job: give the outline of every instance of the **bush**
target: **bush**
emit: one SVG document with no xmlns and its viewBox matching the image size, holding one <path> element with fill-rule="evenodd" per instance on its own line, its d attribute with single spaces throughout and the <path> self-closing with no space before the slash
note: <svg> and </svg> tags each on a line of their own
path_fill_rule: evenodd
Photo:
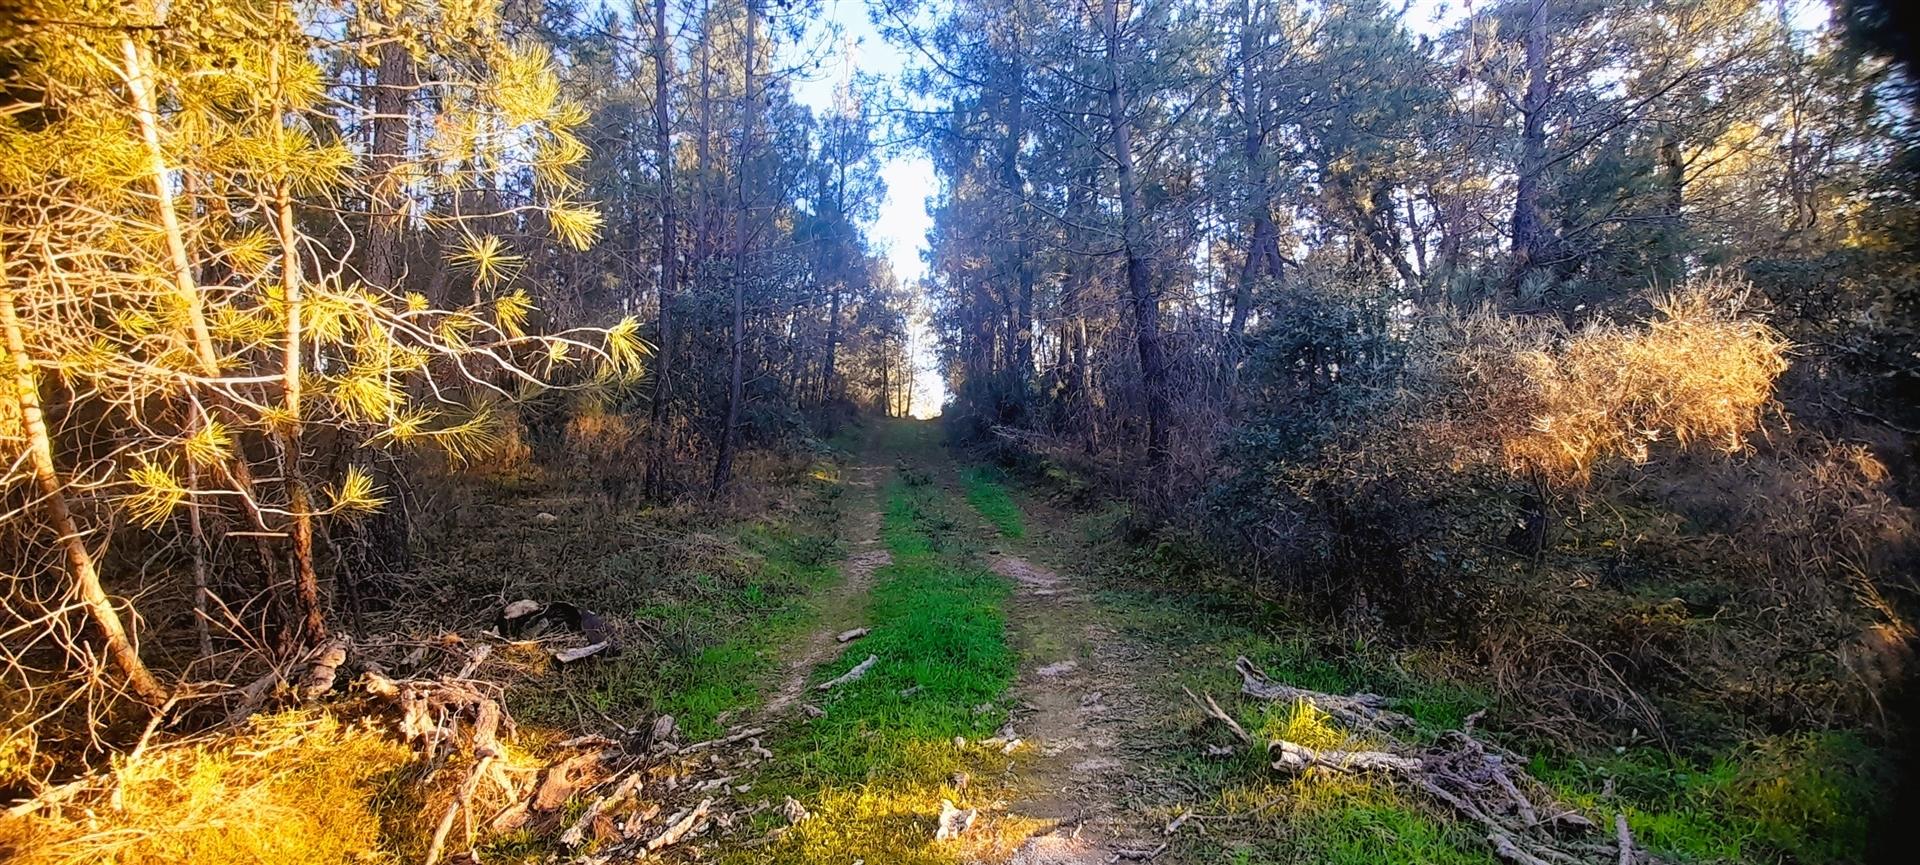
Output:
<svg viewBox="0 0 1920 865">
<path fill-rule="evenodd" d="M 1574 334 L 1523 326 L 1477 328 L 1491 345 L 1469 345 L 1463 359 L 1482 386 L 1478 401 L 1487 406 L 1508 466 L 1517 473 L 1561 484 L 1585 484 L 1599 461 L 1615 459 L 1644 464 L 1653 445 L 1667 439 L 1683 447 L 1698 443 L 1730 453 L 1742 452 L 1772 401 L 1775 382 L 1787 366 L 1785 341 L 1747 310 L 1748 288 L 1735 282 L 1708 277 L 1652 302 L 1658 315 L 1638 326 L 1599 321 Z"/>
</svg>

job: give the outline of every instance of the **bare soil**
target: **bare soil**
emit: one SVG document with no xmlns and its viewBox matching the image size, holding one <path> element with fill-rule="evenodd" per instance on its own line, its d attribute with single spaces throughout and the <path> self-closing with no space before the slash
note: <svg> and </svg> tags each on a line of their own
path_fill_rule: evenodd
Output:
<svg viewBox="0 0 1920 865">
<path fill-rule="evenodd" d="M 1021 501 L 1030 528 L 1025 539 L 1015 543 L 990 534 L 987 564 L 1015 585 L 1008 611 L 1014 644 L 1022 656 L 1022 670 L 1013 693 L 1016 704 L 1007 732 L 1023 741 L 1018 772 L 1018 797 L 1008 805 L 1011 813 L 1052 823 L 1020 845 L 1009 861 L 1015 865 L 1075 865 L 1137 858 L 1160 847 L 1163 823 L 1152 813 L 1165 788 L 1147 776 L 1145 753 L 1151 749 L 1153 707 L 1134 683 L 1154 674 L 1146 650 L 1125 640 L 1090 594 L 1068 559 L 1078 545 L 1067 534 L 1060 516 L 1042 503 Z M 1043 549 L 1061 563 L 1056 567 L 1035 560 Z"/>
<path fill-rule="evenodd" d="M 837 642 L 836 635 L 864 624 L 861 620 L 875 571 L 891 562 L 891 555 L 880 542 L 882 489 L 887 470 L 884 466 L 863 463 L 848 469 L 849 496 L 843 507 L 850 520 L 848 556 L 840 563 L 841 581 L 825 596 L 819 622 L 806 640 L 791 653 L 781 683 L 764 704 L 761 715 L 772 720 L 795 709 L 806 689 L 808 679 L 816 668 L 837 658 L 850 645 Z"/>
</svg>

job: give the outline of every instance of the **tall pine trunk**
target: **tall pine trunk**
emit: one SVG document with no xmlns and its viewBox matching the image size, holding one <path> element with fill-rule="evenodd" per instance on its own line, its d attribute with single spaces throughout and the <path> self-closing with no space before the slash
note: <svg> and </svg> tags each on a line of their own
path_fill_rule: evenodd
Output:
<svg viewBox="0 0 1920 865">
<path fill-rule="evenodd" d="M 675 195 L 673 185 L 673 147 L 670 108 L 670 70 L 673 62 L 668 35 L 667 0 L 654 0 L 652 50 L 655 66 L 654 120 L 656 144 L 656 169 L 660 186 L 660 233 L 658 250 L 657 335 L 654 363 L 654 383 L 649 413 L 647 460 L 643 487 L 649 500 L 660 501 L 668 497 L 669 449 L 668 408 L 672 395 L 674 342 L 673 317 L 670 309 L 677 292 L 677 232 Z"/>
<path fill-rule="evenodd" d="M 57 534 L 75 594 L 92 621 L 108 654 L 126 677 L 130 691 L 143 702 L 156 706 L 166 703 L 169 694 L 144 663 L 101 584 L 95 560 L 69 509 L 65 487 L 53 458 L 51 440 L 39 398 L 37 370 L 26 349 L 24 335 L 16 314 L 13 292 L 4 280 L 5 259 L 0 257 L 0 326 L 11 361 L 12 401 L 16 404 L 27 440 L 28 461 L 50 526 Z"/>
<path fill-rule="evenodd" d="M 1122 244 L 1125 261 L 1125 283 L 1134 317 L 1136 344 L 1145 399 L 1147 428 L 1147 469 L 1149 486 L 1158 494 L 1166 493 L 1170 455 L 1167 443 L 1170 408 L 1167 387 L 1167 369 L 1160 332 L 1158 303 L 1151 286 L 1152 248 L 1144 233 L 1132 141 L 1132 128 L 1128 96 L 1120 69 L 1122 40 L 1117 0 L 1103 0 L 1102 8 L 1108 77 L 1107 105 L 1110 124 L 1110 144 L 1117 170 L 1122 222 Z"/>
<path fill-rule="evenodd" d="M 733 271 L 730 275 L 731 319 L 729 338 L 729 383 L 724 418 L 709 494 L 717 495 L 731 480 L 738 434 L 738 427 L 744 394 L 745 292 L 754 223 L 753 207 L 757 200 L 756 158 L 759 112 L 755 87 L 760 0 L 747 0 L 744 42 L 743 93 L 745 105 L 741 154 L 739 160 L 739 198 Z"/>
</svg>

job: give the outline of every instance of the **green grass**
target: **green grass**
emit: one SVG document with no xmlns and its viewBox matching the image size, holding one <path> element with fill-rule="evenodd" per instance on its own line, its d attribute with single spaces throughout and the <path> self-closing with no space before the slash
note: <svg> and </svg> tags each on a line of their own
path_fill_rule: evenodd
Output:
<svg viewBox="0 0 1920 865">
<path fill-rule="evenodd" d="M 613 612 L 644 623 L 661 636 L 658 641 L 630 647 L 620 656 L 550 673 L 534 686 L 509 692 L 509 707 L 521 721 L 569 727 L 597 713 L 639 726 L 660 714 L 672 714 L 688 737 L 701 738 L 721 733 L 725 720 L 757 707 L 780 664 L 779 647 L 787 645 L 818 617 L 817 592 L 838 579 L 839 547 L 833 535 L 838 485 L 826 480 L 810 480 L 815 487 L 800 518 L 792 522 L 752 522 L 734 526 L 729 533 L 749 564 L 744 572 L 727 575 L 693 574 L 672 581 L 673 593 L 654 590 L 644 595 L 651 601 Z M 602 580 L 641 587 L 661 585 L 660 575 L 636 572 L 646 559 L 615 556 L 602 563 Z"/>
<path fill-rule="evenodd" d="M 1010 539 L 1019 539 L 1025 536 L 1024 520 L 1019 507 L 1006 490 L 999 472 L 984 467 L 975 467 L 964 473 L 963 478 L 968 501 L 980 516 L 998 529 L 1001 535 Z"/>
<path fill-rule="evenodd" d="M 1885 789 L 1885 763 L 1881 755 L 1850 733 L 1813 733 L 1762 739 L 1731 752 L 1696 761 L 1673 757 L 1652 748 L 1639 748 L 1594 759 L 1535 759 L 1531 770 L 1569 803 L 1596 812 L 1625 811 L 1638 843 L 1680 861 L 1838 863 L 1864 860 L 1871 823 L 1880 810 L 1879 790 Z M 1609 779 L 1614 784 L 1614 799 L 1601 796 Z"/>
<path fill-rule="evenodd" d="M 1846 863 L 1863 861 L 1881 790 L 1887 789 L 1884 755 L 1851 734 L 1827 732 L 1762 738 L 1733 749 L 1681 759 L 1651 747 L 1537 758 L 1529 769 L 1562 800 L 1607 826 L 1615 812 L 1626 813 L 1637 843 L 1676 863 Z M 1189 576 L 1164 545 L 1149 552 L 1112 554 L 1111 583 L 1127 587 L 1100 596 L 1131 638 L 1160 645 L 1174 671 L 1165 698 L 1184 701 L 1179 685 L 1213 693 L 1256 736 L 1280 735 L 1305 742 L 1291 707 L 1234 698 L 1240 684 L 1229 666 L 1236 655 L 1247 655 L 1274 677 L 1302 687 L 1333 693 L 1368 691 L 1397 698 L 1397 709 L 1416 718 L 1416 740 L 1458 727 L 1470 712 L 1494 705 L 1491 694 L 1433 672 L 1461 667 L 1368 644 L 1329 642 L 1313 623 L 1296 621 L 1257 600 L 1178 584 Z M 1317 782 L 1274 782 L 1263 761 L 1254 757 L 1215 759 L 1175 751 L 1171 765 L 1179 776 L 1215 797 L 1216 811 L 1243 812 L 1279 798 L 1285 803 L 1242 825 L 1241 862 L 1489 862 L 1483 839 L 1429 804 L 1386 791 Z M 1194 861 L 1218 861 L 1202 850 Z"/>
<path fill-rule="evenodd" d="M 793 794 L 816 814 L 771 848 L 742 861 L 817 862 L 951 862 L 963 849 L 931 844 L 932 821 L 941 798 L 968 801 L 950 782 L 957 771 L 986 777 L 1006 771 L 1010 759 L 991 749 L 955 747 L 954 736 L 975 740 L 989 736 L 1006 718 L 1006 693 L 1016 674 L 1017 660 L 1008 645 L 1003 607 L 1010 591 L 1006 583 L 953 548 L 952 523 L 940 513 L 937 487 L 896 482 L 890 485 L 882 535 L 894 561 L 877 572 L 867 617 L 872 632 L 815 676 L 820 680 L 836 677 L 872 654 L 880 659 L 866 676 L 813 699 L 826 712 L 774 745 L 779 757 L 758 784 L 775 800 Z"/>
</svg>

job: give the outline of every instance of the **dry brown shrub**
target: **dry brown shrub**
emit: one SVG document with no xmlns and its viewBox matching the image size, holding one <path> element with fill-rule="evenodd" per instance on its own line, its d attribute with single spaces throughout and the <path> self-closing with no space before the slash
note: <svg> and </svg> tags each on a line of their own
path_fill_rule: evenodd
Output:
<svg viewBox="0 0 1920 865">
<path fill-rule="evenodd" d="M 1670 440 L 1682 447 L 1705 445 L 1731 454 L 1744 450 L 1773 400 L 1775 382 L 1788 365 L 1786 341 L 1749 309 L 1749 286 L 1728 277 L 1708 276 L 1652 300 L 1656 315 L 1638 325 L 1596 322 L 1573 334 L 1497 318 L 1470 330 L 1475 339 L 1464 358 L 1484 387 L 1491 421 L 1504 427 L 1497 438 L 1508 469 L 1561 486 L 1584 486 L 1598 464 L 1611 459 L 1644 464 L 1657 442 Z"/>
</svg>

